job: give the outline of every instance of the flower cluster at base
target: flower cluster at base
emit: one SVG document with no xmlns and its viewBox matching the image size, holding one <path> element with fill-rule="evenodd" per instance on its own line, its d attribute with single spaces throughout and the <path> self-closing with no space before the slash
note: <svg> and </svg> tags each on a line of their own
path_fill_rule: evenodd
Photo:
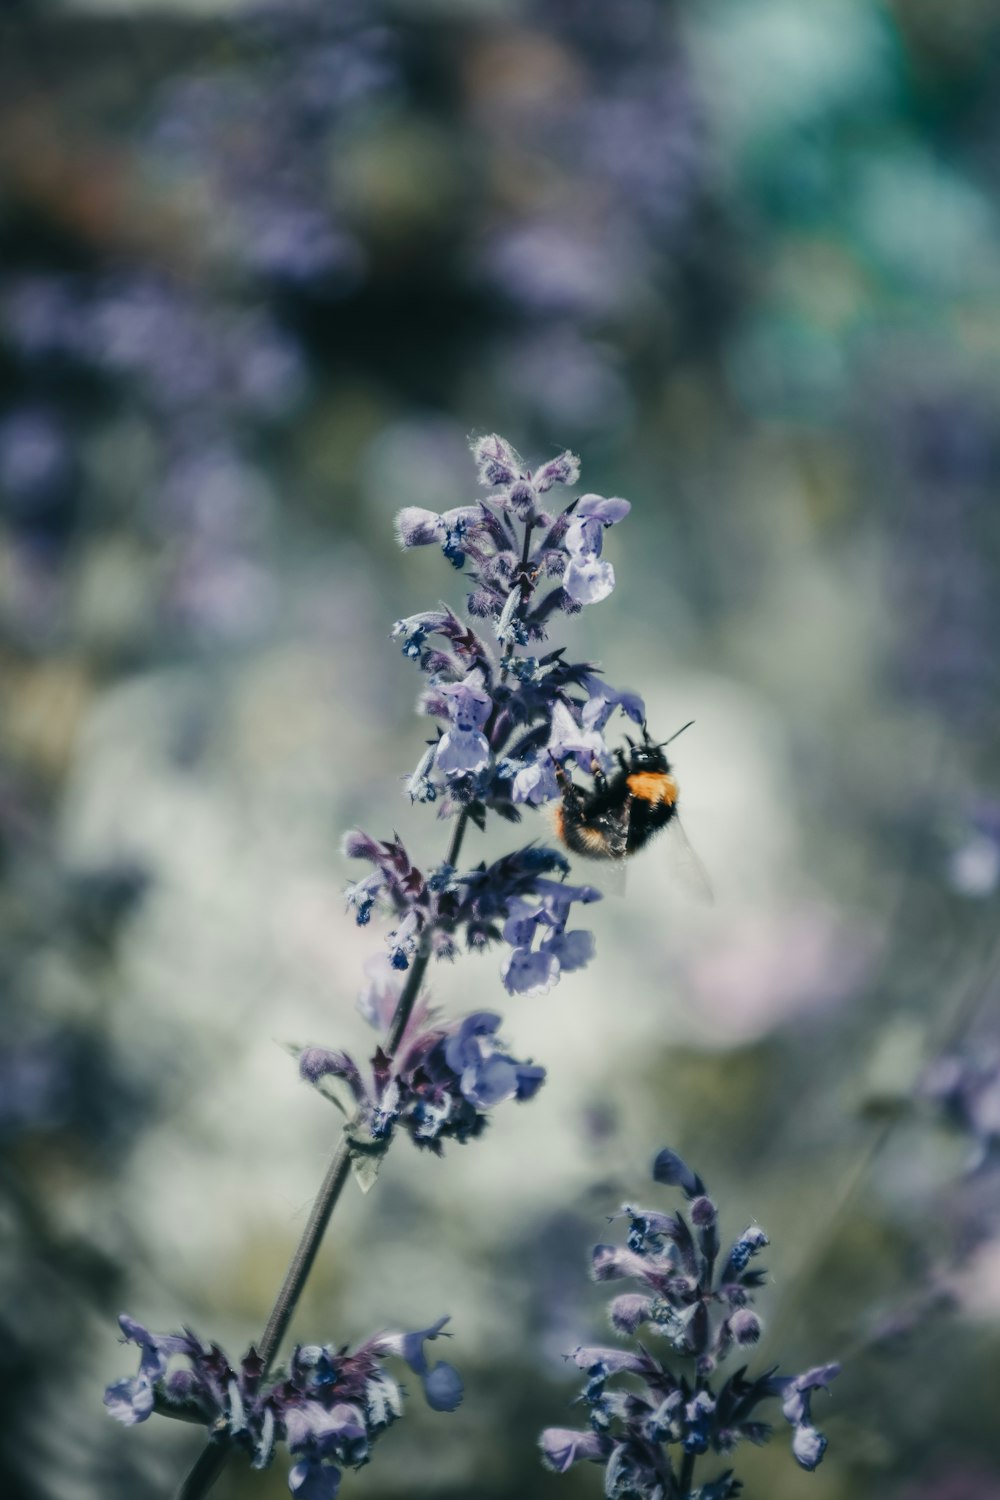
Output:
<svg viewBox="0 0 1000 1500">
<path fill-rule="evenodd" d="M 508 1099 L 522 1102 L 533 1098 L 545 1080 L 545 1068 L 512 1058 L 497 1037 L 501 1016 L 484 1011 L 451 1020 L 444 1019 L 423 1000 L 418 1001 L 391 1060 L 380 1047 L 372 1060 L 371 1083 L 366 1085 L 356 1064 L 347 1054 L 311 1045 L 298 1052 L 300 1075 L 339 1104 L 343 1102 L 331 1084 L 344 1084 L 354 1106 L 352 1133 L 366 1131 L 373 1143 L 387 1144 L 396 1126 L 404 1128 L 415 1144 L 440 1155 L 446 1138 L 463 1143 L 478 1136 L 486 1126 L 489 1110 Z M 358 1002 L 363 1014 L 383 1035 L 390 1026 L 401 991 L 400 977 L 384 957 L 375 957 L 365 965 L 369 983 Z"/>
<path fill-rule="evenodd" d="M 633 1348 L 579 1347 L 570 1357 L 589 1377 L 581 1397 L 589 1410 L 590 1430 L 547 1429 L 541 1437 L 544 1464 L 561 1474 L 577 1461 L 588 1460 L 605 1465 L 605 1494 L 618 1500 L 727 1500 L 742 1489 L 731 1469 L 692 1490 L 689 1481 L 695 1459 L 706 1453 L 729 1454 L 743 1438 L 760 1445 L 770 1440 L 771 1427 L 756 1416 L 759 1405 L 776 1398 L 793 1429 L 792 1452 L 802 1468 L 815 1469 L 823 1457 L 827 1441 L 811 1422 L 812 1392 L 825 1389 L 840 1367 L 832 1363 L 794 1376 L 779 1376 L 775 1368 L 750 1378 L 744 1364 L 720 1384 L 714 1379 L 720 1362 L 733 1350 L 755 1345 L 762 1326 L 752 1307 L 754 1292 L 766 1274 L 750 1262 L 769 1241 L 757 1225 L 749 1226 L 721 1259 L 717 1211 L 701 1180 L 674 1152 L 664 1149 L 654 1161 L 654 1180 L 681 1188 L 690 1203 L 690 1224 L 683 1214 L 624 1207 L 629 1229 L 626 1247 L 598 1245 L 593 1252 L 593 1276 L 599 1281 L 633 1277 L 643 1290 L 618 1296 L 609 1306 L 611 1324 L 620 1333 L 633 1336 L 641 1325 L 670 1343 L 672 1362 L 664 1365 L 637 1342 Z M 622 1374 L 631 1377 L 627 1388 L 611 1388 Z M 679 1467 L 672 1446 L 684 1455 Z"/>
<path fill-rule="evenodd" d="M 126 1315 L 118 1319 L 125 1339 L 142 1349 L 138 1374 L 109 1386 L 104 1397 L 109 1414 L 127 1426 L 146 1420 L 153 1411 L 207 1426 L 214 1438 L 246 1451 L 254 1469 L 270 1465 L 278 1444 L 284 1442 L 293 1461 L 288 1487 L 299 1500 L 335 1500 L 344 1468 L 359 1468 L 369 1461 L 374 1440 L 402 1413 L 402 1391 L 380 1362 L 391 1356 L 403 1360 L 421 1381 L 428 1404 L 436 1411 L 454 1411 L 463 1397 L 460 1374 L 444 1360 L 429 1366 L 423 1343 L 439 1336 L 446 1318 L 420 1332 L 378 1334 L 352 1352 L 330 1346 L 296 1346 L 287 1368 L 265 1379 L 263 1361 L 252 1347 L 235 1368 L 218 1345 L 204 1346 L 193 1333 L 155 1335 Z M 186 1360 L 186 1366 L 168 1369 L 174 1356 Z"/>
</svg>

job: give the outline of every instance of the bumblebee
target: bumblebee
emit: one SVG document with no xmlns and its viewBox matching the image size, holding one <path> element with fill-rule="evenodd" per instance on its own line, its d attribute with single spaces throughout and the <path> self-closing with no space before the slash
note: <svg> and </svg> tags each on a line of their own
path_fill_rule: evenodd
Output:
<svg viewBox="0 0 1000 1500">
<path fill-rule="evenodd" d="M 554 767 L 563 799 L 556 809 L 556 833 L 571 851 L 586 858 L 620 861 L 644 848 L 650 838 L 677 818 L 679 790 L 663 748 L 691 725 L 687 724 L 666 742 L 653 743 L 643 725 L 644 740 L 638 745 L 627 736 L 629 751 L 615 751 L 619 767 L 609 778 L 595 762 L 592 767 L 593 787 L 588 790 L 577 785 L 558 762 Z"/>
</svg>

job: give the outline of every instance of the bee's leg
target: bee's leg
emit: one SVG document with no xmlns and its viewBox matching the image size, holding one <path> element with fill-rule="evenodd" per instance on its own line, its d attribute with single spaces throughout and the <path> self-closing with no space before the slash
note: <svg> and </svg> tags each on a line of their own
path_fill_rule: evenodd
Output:
<svg viewBox="0 0 1000 1500">
<path fill-rule="evenodd" d="M 554 774 L 565 805 L 574 808 L 578 806 L 582 799 L 582 791 L 567 773 L 562 763 L 553 756 L 552 758 Z"/>
<path fill-rule="evenodd" d="M 620 748 L 615 751 L 615 756 L 622 771 L 627 774 L 630 769 L 629 761 L 625 754 Z"/>
<path fill-rule="evenodd" d="M 607 788 L 607 778 L 602 768 L 596 758 L 591 761 L 590 771 L 593 778 L 596 792 L 603 793 Z"/>
</svg>

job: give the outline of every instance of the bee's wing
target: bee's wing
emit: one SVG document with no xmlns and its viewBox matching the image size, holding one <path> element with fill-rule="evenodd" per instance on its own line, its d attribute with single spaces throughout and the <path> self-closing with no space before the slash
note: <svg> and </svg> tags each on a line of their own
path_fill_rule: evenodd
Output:
<svg viewBox="0 0 1000 1500">
<path fill-rule="evenodd" d="M 588 883 L 593 884 L 607 896 L 622 898 L 626 895 L 627 885 L 627 865 L 624 857 L 604 860 L 600 865 L 595 865 L 592 873 L 589 865 L 586 873 Z"/>
<path fill-rule="evenodd" d="M 602 817 L 599 822 L 602 850 L 600 857 L 582 859 L 578 872 L 587 884 L 594 885 L 606 896 L 623 897 L 626 889 L 626 867 L 627 825 L 623 820 L 612 817 Z"/>
<path fill-rule="evenodd" d="M 628 807 L 623 816 L 608 815 L 600 819 L 602 832 L 610 860 L 618 865 L 623 865 L 626 856 L 628 835 Z"/>
<path fill-rule="evenodd" d="M 714 904 L 714 891 L 705 867 L 690 842 L 679 817 L 675 815 L 667 826 L 667 844 L 672 871 L 681 886 L 691 895 L 703 903 Z"/>
</svg>

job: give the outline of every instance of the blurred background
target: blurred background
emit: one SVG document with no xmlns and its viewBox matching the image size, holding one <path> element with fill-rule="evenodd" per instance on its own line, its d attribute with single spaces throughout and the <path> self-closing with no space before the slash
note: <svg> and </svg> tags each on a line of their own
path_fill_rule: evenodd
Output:
<svg viewBox="0 0 1000 1500">
<path fill-rule="evenodd" d="M 463 594 L 440 552 L 398 553 L 390 522 L 403 503 L 444 510 L 475 493 L 466 435 L 496 429 L 532 461 L 569 446 L 582 455 L 584 489 L 629 497 L 634 512 L 607 542 L 620 584 L 611 600 L 566 623 L 558 642 L 644 695 L 657 734 L 697 721 L 675 748 L 687 831 L 716 888 L 711 908 L 690 901 L 661 844 L 634 861 L 625 893 L 591 908 L 598 958 L 541 1000 L 506 998 L 495 952 L 436 972 L 433 994 L 454 1010 L 497 1005 L 513 1050 L 550 1068 L 540 1096 L 440 1162 L 399 1142 L 371 1195 L 342 1204 L 293 1332 L 338 1344 L 449 1313 L 468 1397 L 454 1417 L 426 1413 L 418 1395 L 344 1496 L 597 1497 L 600 1471 L 544 1474 L 534 1444 L 542 1426 L 576 1424 L 564 1350 L 608 1336 L 587 1256 L 622 1199 L 668 1206 L 647 1179 L 654 1150 L 669 1142 L 701 1170 L 733 1235 L 756 1217 L 772 1235 L 761 1364 L 847 1363 L 821 1413 L 831 1451 L 812 1477 L 792 1463 L 786 1434 L 738 1459 L 749 1495 L 778 1500 L 998 1500 L 995 1399 L 1000 1379 L 1000 1184 L 918 1087 L 925 1065 L 959 1047 L 987 1061 L 996 1045 L 1000 602 L 1000 18 L 991 0 L 401 0 L 393 6 L 285 0 L 268 10 L 223 0 L 6 3 L 0 23 L 0 1376 L 0 1490 L 12 1500 L 168 1496 L 201 1445 L 195 1431 L 164 1421 L 126 1432 L 103 1415 L 102 1386 L 136 1367 L 115 1336 L 120 1309 L 161 1331 L 187 1324 L 238 1354 L 260 1330 L 338 1128 L 326 1102 L 298 1082 L 282 1041 L 371 1048 L 353 1003 L 379 932 L 357 930 L 343 908 L 342 828 L 400 829 L 418 862 L 440 858 L 447 833 L 400 791 L 427 734 L 412 712 L 418 677 L 387 637 L 394 618 Z M 227 1471 L 219 1500 L 286 1494 L 284 1461 L 266 1475 Z M 469 850 L 510 846 L 503 829 Z"/>
</svg>

